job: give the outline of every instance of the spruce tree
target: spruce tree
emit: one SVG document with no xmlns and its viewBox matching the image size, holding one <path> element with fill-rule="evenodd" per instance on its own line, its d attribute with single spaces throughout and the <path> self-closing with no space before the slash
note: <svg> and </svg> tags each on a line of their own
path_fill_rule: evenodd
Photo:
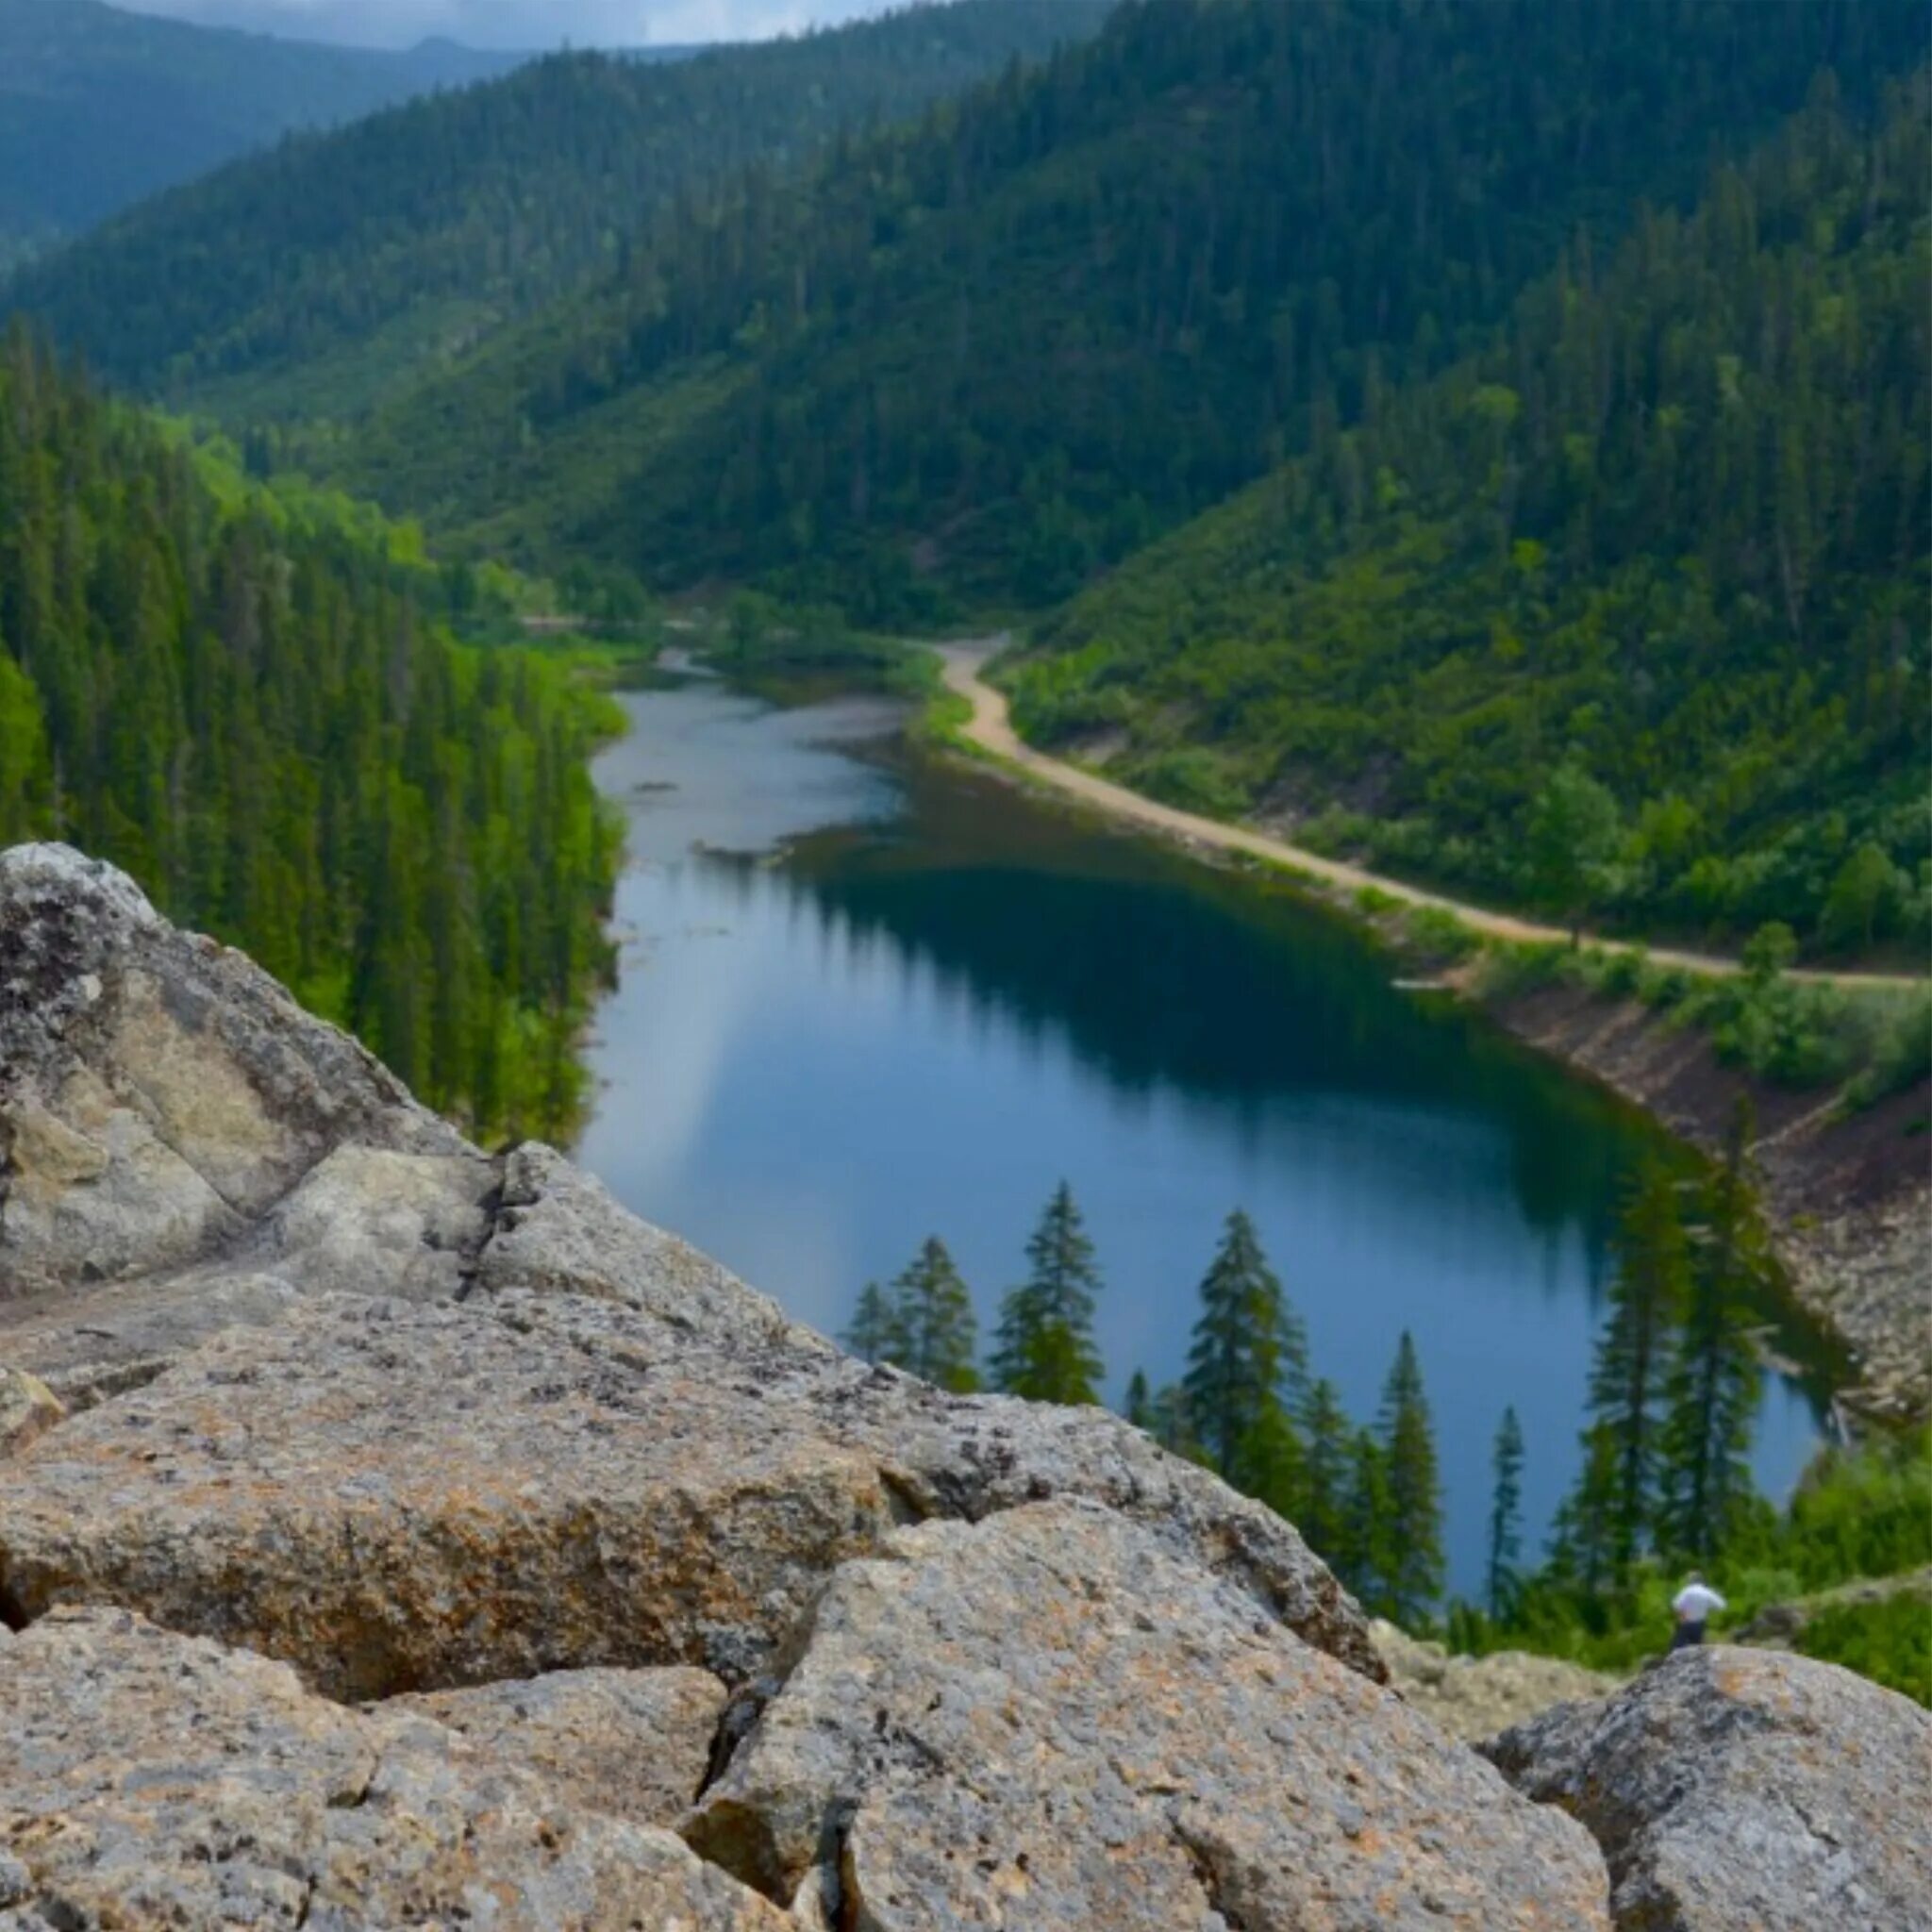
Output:
<svg viewBox="0 0 1932 1932">
<path fill-rule="evenodd" d="M 1393 1619 L 1396 1607 L 1388 1577 L 1392 1565 L 1389 1533 L 1391 1517 L 1387 1457 L 1374 1432 L 1366 1428 L 1355 1430 L 1349 1443 L 1347 1474 L 1340 1526 L 1330 1564 L 1368 1614 Z"/>
<path fill-rule="evenodd" d="M 1154 1439 L 1169 1452 L 1191 1460 L 1203 1460 L 1204 1457 L 1194 1431 L 1185 1391 L 1180 1384 L 1171 1383 L 1164 1386 L 1153 1396 L 1149 1427 Z"/>
<path fill-rule="evenodd" d="M 1654 1522 L 1657 1507 L 1658 1412 L 1673 1328 L 1684 1311 L 1689 1293 L 1689 1254 L 1672 1179 L 1658 1164 L 1647 1166 L 1625 1210 L 1619 1244 L 1619 1267 L 1610 1293 L 1610 1314 L 1598 1342 L 1588 1387 L 1591 1421 L 1607 1428 L 1617 1447 L 1618 1477 L 1609 1528 L 1617 1564 L 1624 1569 L 1638 1557 Z"/>
<path fill-rule="evenodd" d="M 1025 1283 L 1009 1292 L 1003 1302 L 991 1366 L 994 1385 L 1004 1391 L 1031 1399 L 1067 1404 L 1095 1404 L 1103 1368 L 1091 1336 L 1095 1301 L 1101 1286 L 1092 1245 L 1069 1186 L 1063 1181 L 1053 1195 L 1026 1248 L 1030 1273 Z"/>
<path fill-rule="evenodd" d="M 1755 1201 L 1749 1153 L 1755 1124 L 1748 1098 L 1740 1095 L 1731 1120 L 1724 1158 L 1703 1189 L 1702 1224 L 1692 1263 L 1687 1316 L 1667 1380 L 1668 1409 L 1661 1438 L 1664 1470 L 1662 1525 L 1665 1546 L 1687 1557 L 1711 1557 L 1748 1513 L 1754 1499 L 1746 1457 L 1759 1392 L 1760 1372 L 1749 1332 L 1754 1291 L 1773 1271 L 1769 1240 Z"/>
<path fill-rule="evenodd" d="M 902 1341 L 893 1307 L 877 1282 L 868 1282 L 861 1291 L 851 1321 L 841 1339 L 850 1352 L 870 1363 L 897 1362 L 902 1351 Z"/>
<path fill-rule="evenodd" d="M 1299 1435 L 1286 1407 L 1278 1400 L 1271 1398 L 1245 1430 L 1239 1446 L 1236 1486 L 1292 1524 L 1302 1512 L 1305 1493 L 1305 1454 Z"/>
<path fill-rule="evenodd" d="M 1518 1580 L 1516 1565 L 1520 1553 L 1521 1481 L 1524 1458 L 1524 1443 L 1514 1406 L 1505 1408 L 1492 1449 L 1493 1490 L 1489 1526 L 1486 1592 L 1487 1607 L 1491 1618 L 1500 1618 L 1514 1596 Z"/>
<path fill-rule="evenodd" d="M 1252 1473 L 1241 1468 L 1244 1442 L 1264 1425 L 1275 1436 L 1292 1428 L 1282 1407 L 1291 1383 L 1297 1392 L 1307 1379 L 1307 1343 L 1301 1325 L 1289 1308 L 1280 1283 L 1268 1265 L 1251 1219 L 1239 1209 L 1229 1216 L 1221 1244 L 1200 1287 L 1201 1313 L 1195 1326 L 1185 1382 L 1190 1407 L 1215 1468 L 1238 1487 L 1253 1491 Z"/>
<path fill-rule="evenodd" d="M 1126 1388 L 1122 1413 L 1126 1421 L 1144 1431 L 1151 1431 L 1155 1420 L 1153 1399 L 1144 1371 L 1137 1367 L 1132 1374 Z"/>
<path fill-rule="evenodd" d="M 1388 1553 L 1383 1576 L 1394 1621 L 1407 1624 L 1424 1621 L 1443 1589 L 1441 1491 L 1433 1429 L 1412 1336 L 1405 1329 L 1387 1382 L 1378 1424 L 1378 1439 L 1386 1460 L 1388 1515 L 1381 1541 Z"/>
<path fill-rule="evenodd" d="M 1299 1512 L 1291 1519 L 1309 1547 L 1333 1566 L 1340 1562 L 1345 1543 L 1350 1488 L 1352 1445 L 1350 1425 L 1335 1385 L 1324 1377 L 1313 1383 L 1303 1415 L 1304 1456 Z"/>
<path fill-rule="evenodd" d="M 1620 1471 L 1617 1441 L 1609 1427 L 1600 1424 L 1586 1430 L 1583 1437 L 1584 1458 L 1575 1486 L 1557 1511 L 1551 1545 L 1551 1569 L 1556 1578 L 1587 1603 L 1602 1598 L 1619 1577 L 1616 1557 L 1616 1515 Z"/>
<path fill-rule="evenodd" d="M 975 1367 L 976 1324 L 970 1292 L 943 1242 L 937 1237 L 928 1237 L 917 1256 L 892 1285 L 894 1329 L 900 1351 L 891 1357 L 921 1379 L 954 1392 L 969 1392 L 979 1385 Z"/>
</svg>

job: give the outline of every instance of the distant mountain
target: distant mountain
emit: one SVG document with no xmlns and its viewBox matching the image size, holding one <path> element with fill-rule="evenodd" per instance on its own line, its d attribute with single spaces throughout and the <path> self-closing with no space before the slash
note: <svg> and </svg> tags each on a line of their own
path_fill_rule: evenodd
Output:
<svg viewBox="0 0 1932 1932">
<path fill-rule="evenodd" d="M 802 37 L 671 58 L 674 50 L 550 56 L 491 86 L 421 101 L 325 135 L 301 136 L 142 207 L 36 265 L 4 292 L 117 383 L 231 417 L 351 415 L 414 375 L 469 349 L 504 322 L 625 265 L 639 225 L 672 206 L 694 207 L 748 164 L 791 165 L 841 131 L 918 113 L 933 101 L 1097 28 L 1111 0 L 960 0 Z"/>
<path fill-rule="evenodd" d="M 558 306 L 401 400 L 334 455 L 345 479 L 475 546 L 541 558 L 590 552 L 672 589 L 706 579 L 752 580 L 887 625 L 1055 603 L 1159 533 L 1372 409 L 1390 385 L 1427 377 L 1486 344 L 1522 291 L 1572 247 L 1613 245 L 1645 203 L 1683 208 L 1699 193 L 1712 156 L 1763 138 L 1829 68 L 1851 101 L 1871 104 L 1883 78 L 1923 58 L 1925 25 L 1918 0 L 1815 0 L 1768 15 L 1758 0 L 1138 0 L 1091 41 L 870 142 L 845 141 L 804 176 L 752 175 L 724 208 L 680 207 L 663 217 L 601 288 Z"/>
<path fill-rule="evenodd" d="M 0 0 L 0 251 L 82 231 L 129 204 L 274 141 L 290 128 L 337 124 L 410 96 L 501 75 L 527 57 L 474 51 L 448 42 L 429 42 L 407 53 L 375 52 L 312 44 L 133 14 L 87 0 Z"/>
</svg>

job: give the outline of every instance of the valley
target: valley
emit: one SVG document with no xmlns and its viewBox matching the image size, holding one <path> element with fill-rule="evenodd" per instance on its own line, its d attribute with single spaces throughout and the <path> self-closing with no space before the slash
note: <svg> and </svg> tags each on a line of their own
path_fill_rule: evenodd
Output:
<svg viewBox="0 0 1932 1932">
<path fill-rule="evenodd" d="M 704 1762 L 646 1821 L 680 1899 L 715 1883 L 720 1926 L 950 1926 L 992 1889 L 931 1848 L 1011 1767 L 929 1778 L 917 1713 L 869 1741 L 918 1792 L 868 1849 L 851 1770 L 791 1764 L 787 1707 L 823 1742 L 902 1586 L 931 1623 L 906 1656 L 1019 1616 L 1033 1564 L 1085 1674 L 1141 1653 L 1143 1561 L 1219 1635 L 1214 1684 L 1330 1649 L 1341 1750 L 1376 1730 L 1388 1656 L 1439 1685 L 1491 1656 L 1497 1679 L 1614 1694 L 1665 1736 L 1690 1666 L 1652 1673 L 1693 1567 L 1726 1596 L 1710 1632 L 1790 1643 L 1738 1668 L 1770 1703 L 1843 1664 L 1906 1737 L 1932 1704 L 1932 29 L 1909 0 L 944 0 L 787 32 L 742 0 L 701 16 L 755 37 L 649 53 L 614 36 L 523 56 L 328 47 L 61 0 L 0 0 L 0 1459 L 38 1502 L 0 1507 L 0 1655 L 135 1660 L 93 1617 L 151 1612 L 170 1641 L 265 1644 L 314 1700 L 485 1694 L 516 1672 L 691 1670 Z M 1295 1858 L 1207 1842 L 1199 1734 L 1149 1755 L 1157 1786 L 1000 1869 L 1016 1926 L 1130 1923 L 1087 1850 L 1153 1817 L 1147 1924 L 1301 1925 Z M 1747 1918 L 1657 1916 L 1563 1722 L 1486 1743 L 1633 1932 L 1853 1923 L 1835 1877 Z M 1133 1734 L 1052 1695 L 1057 1752 Z M 139 1442 L 150 1417 L 171 1429 L 150 1549 Z M 1753 1825 L 1720 1811 L 1718 1866 L 1743 1891 Z M 13 1785 L 0 1777 L 0 1926 L 11 1923 Z M 1443 1740 L 1478 1816 L 1508 1789 Z M 1161 1622 L 1152 1700 L 1188 1641 Z M 1074 1604 L 1124 1605 L 1103 1645 Z"/>
</svg>

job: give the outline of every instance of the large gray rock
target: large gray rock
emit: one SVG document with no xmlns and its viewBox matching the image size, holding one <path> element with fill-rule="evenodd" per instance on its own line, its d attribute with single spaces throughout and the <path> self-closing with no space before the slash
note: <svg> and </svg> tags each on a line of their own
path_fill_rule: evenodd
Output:
<svg viewBox="0 0 1932 1932">
<path fill-rule="evenodd" d="M 1576 1932 L 1606 1924 L 1604 1867 L 1586 1833 L 1557 1814 L 1528 1807 L 1481 1762 L 1384 1691 L 1258 1615 L 1250 1598 L 1177 1557 L 1149 1529 L 1086 1503 L 1023 1507 L 978 1525 L 933 1524 L 897 1535 L 881 1559 L 847 1564 L 828 1588 L 791 1676 L 684 1829 L 693 1845 L 783 1904 L 805 1892 L 819 1912 L 880 1932 L 934 1932 L 964 1924 L 1167 1932 L 1175 1927 L 1302 1928 L 1542 1927 Z"/>
<path fill-rule="evenodd" d="M 532 1771 L 568 1803 L 647 1824 L 674 1825 L 693 1804 L 706 1779 L 728 1694 L 723 1682 L 701 1670 L 668 1668 L 653 1670 L 588 1669 L 398 1698 L 375 1707 L 386 1714 L 412 1710 L 459 1732 L 492 1761 Z"/>
<path fill-rule="evenodd" d="M 786 1921 L 755 1894 L 693 1857 L 676 1838 L 591 1808 L 419 1713 L 349 1710 L 308 1694 L 285 1666 L 163 1632 L 126 1613 L 95 1609 L 55 1613 L 0 1652 L 0 1927 L 307 1927 L 308 1932 L 365 1932 L 375 1926 L 467 1924 L 505 1932 L 679 1927 L 685 1932 L 783 1932 Z"/>
<path fill-rule="evenodd" d="M 508 1156 L 492 1236 L 476 1263 L 475 1289 L 484 1293 L 562 1293 L 608 1299 L 651 1315 L 690 1336 L 751 1344 L 785 1341 L 806 1349 L 829 1349 L 818 1336 L 791 1322 L 775 1305 L 690 1245 L 630 1214 L 595 1180 L 549 1147 L 529 1142 Z"/>
<path fill-rule="evenodd" d="M 346 1035 L 302 1013 L 283 990 L 244 957 L 166 924 L 125 875 L 59 846 L 24 846 L 0 854 L 0 1297 L 152 1272 L 211 1253 L 283 1198 L 334 1149 L 349 1141 L 399 1153 L 461 1158 L 465 1144 Z"/>
<path fill-rule="evenodd" d="M 1835 1666 L 1799 1657 L 1715 1646 L 1676 1654 L 1606 1702 L 1565 1706 L 1494 1740 L 1483 1749 L 1525 1795 L 1566 1810 L 1592 1830 L 1610 1867 L 1615 1923 L 1631 1932 L 1917 1932 L 1932 1926 L 1932 1841 L 1927 1835 L 1925 1794 L 1932 1786 L 1932 1716 L 1912 1702 Z"/>
<path fill-rule="evenodd" d="M 1375 1662 L 1360 1616 L 1289 1526 L 1104 1413 L 941 1396 L 907 1376 L 785 1344 L 709 1348 L 657 1318 L 599 1299 L 516 1294 L 441 1308 L 336 1296 L 306 1301 L 275 1328 L 226 1331 L 154 1383 L 72 1421 L 22 1454 L 0 1492 L 0 1603 L 18 1623 L 58 1603 L 105 1601 L 289 1660 L 331 1694 L 368 1698 L 585 1665 L 696 1664 L 738 1683 L 764 1670 L 840 1562 L 875 1550 L 898 1524 L 924 1516 L 981 1517 L 1046 1495 L 1079 1494 L 1144 1519 L 1180 1553 L 1238 1581 L 1264 1609 L 1356 1665 Z"/>
</svg>

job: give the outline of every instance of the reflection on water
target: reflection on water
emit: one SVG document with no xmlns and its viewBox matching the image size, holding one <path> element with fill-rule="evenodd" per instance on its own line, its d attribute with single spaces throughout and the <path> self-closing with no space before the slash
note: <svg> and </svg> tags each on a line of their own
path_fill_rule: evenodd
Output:
<svg viewBox="0 0 1932 1932">
<path fill-rule="evenodd" d="M 1115 1392 L 1137 1365 L 1158 1383 L 1180 1371 L 1199 1278 L 1227 1209 L 1246 1206 L 1309 1329 L 1317 1366 L 1367 1418 L 1402 1328 L 1415 1331 L 1441 1441 L 1453 1584 L 1473 1589 L 1479 1570 L 1489 1444 L 1504 1404 L 1516 1404 L 1528 1441 L 1527 1516 L 1544 1522 L 1567 1483 L 1617 1198 L 1649 1136 L 1634 1115 L 1517 1050 L 1459 1010 L 1393 991 L 1386 966 L 1348 932 L 1291 898 L 1047 811 L 985 781 L 881 752 L 891 710 L 867 699 L 777 711 L 708 682 L 626 697 L 634 733 L 600 761 L 600 781 L 630 812 L 632 860 L 618 899 L 627 941 L 623 984 L 602 1012 L 593 1063 L 605 1088 L 580 1154 L 631 1208 L 697 1241 L 822 1329 L 842 1327 L 859 1284 L 896 1272 L 928 1231 L 946 1237 L 990 1321 L 1043 1198 L 1064 1175 L 1086 1209 L 1108 1276 L 1099 1334 Z M 1810 1409 L 1795 1388 L 1773 1382 L 1760 1432 L 1760 1479 L 1788 1485 L 1813 1437 Z"/>
</svg>

